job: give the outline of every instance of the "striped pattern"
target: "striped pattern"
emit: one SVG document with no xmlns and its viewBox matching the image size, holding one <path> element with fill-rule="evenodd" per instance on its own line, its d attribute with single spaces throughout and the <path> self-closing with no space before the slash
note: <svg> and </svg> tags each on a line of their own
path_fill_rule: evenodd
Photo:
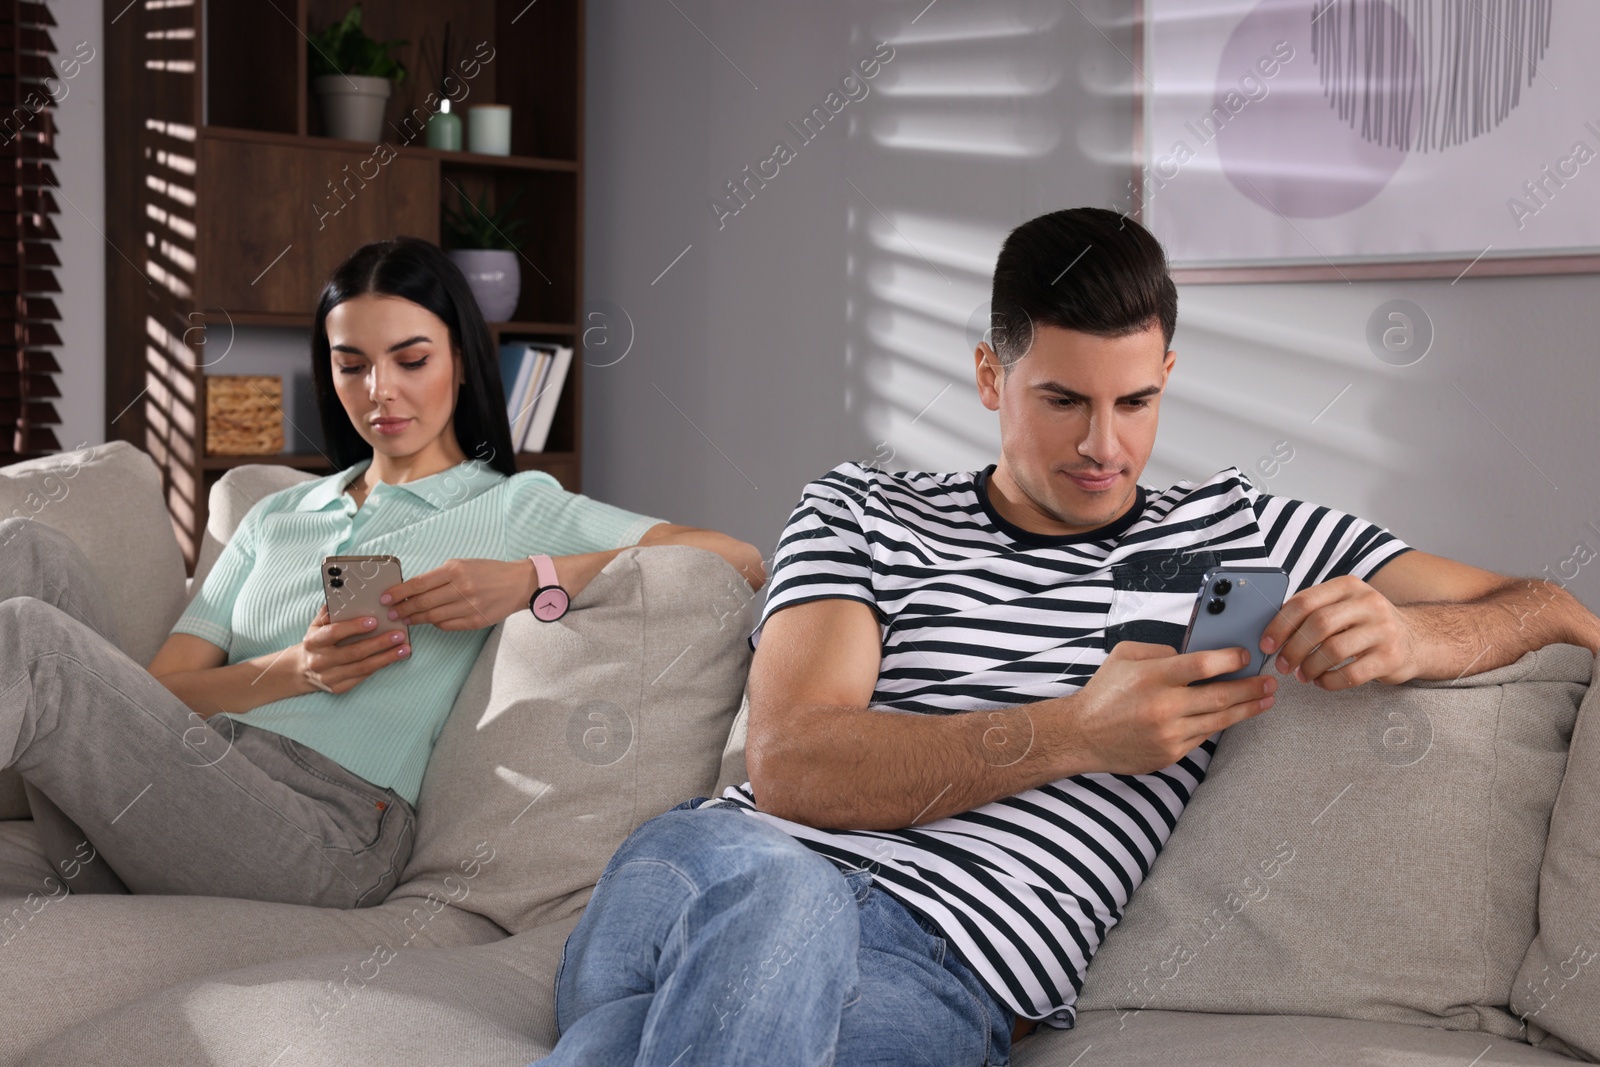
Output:
<svg viewBox="0 0 1600 1067">
<path fill-rule="evenodd" d="M 871 705 L 932 715 L 1008 707 L 1072 693 L 1084 684 L 1117 641 L 1133 639 L 1179 646 L 1204 569 L 1218 563 L 1280 565 L 1290 576 L 1290 593 L 1347 573 L 1365 577 L 1409 547 L 1373 523 L 1325 507 L 1260 493 L 1232 466 L 1200 484 L 1184 481 L 1162 492 L 1138 485 L 1135 505 L 1110 525 L 1079 535 L 1045 536 L 1016 527 L 994 511 L 983 488 L 995 465 L 979 473 L 888 472 L 845 462 L 806 487 L 781 537 L 765 608 L 749 643 L 756 648 L 765 620 L 782 608 L 822 598 L 849 597 L 875 608 L 884 650 Z M 983 982 L 1019 1015 L 1069 1028 L 1084 969 L 1165 842 L 1210 762 L 1216 735 L 1174 765 L 1145 776 L 1084 773 L 909 830 L 820 830 L 759 811 L 749 782 L 730 787 L 710 804 L 731 804 L 777 826 L 844 869 L 872 869 L 879 888 L 934 922 Z"/>
<path fill-rule="evenodd" d="M 1323 92 L 1341 120 L 1372 144 L 1415 152 L 1442 150 L 1495 130 L 1519 106 L 1522 88 L 1534 86 L 1552 39 L 1554 0 L 1497 0 L 1489 5 L 1455 0 L 1319 0 L 1299 17 L 1309 17 L 1310 46 Z"/>
<path fill-rule="evenodd" d="M 270 494 L 251 507 L 172 631 L 206 639 L 228 653 L 228 664 L 275 654 L 300 642 L 324 600 L 319 566 L 326 555 L 389 554 L 399 557 L 405 579 L 414 578 L 454 558 L 517 560 L 538 552 L 561 557 L 634 545 L 657 520 L 567 491 L 548 473 L 528 471 L 509 477 L 473 459 L 403 486 L 380 483 L 358 509 L 342 488 L 371 463 L 367 459 L 341 472 Z M 491 628 L 448 631 L 423 623 L 410 629 L 411 656 L 382 668 L 343 694 L 315 692 L 264 704 L 244 713 L 245 722 L 298 740 L 377 785 L 393 788 L 415 805 L 433 743 Z"/>
</svg>

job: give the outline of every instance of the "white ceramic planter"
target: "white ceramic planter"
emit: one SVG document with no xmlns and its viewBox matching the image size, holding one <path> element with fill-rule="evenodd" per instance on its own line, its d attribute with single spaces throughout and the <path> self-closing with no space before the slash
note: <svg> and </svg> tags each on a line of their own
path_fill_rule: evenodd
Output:
<svg viewBox="0 0 1600 1067">
<path fill-rule="evenodd" d="M 501 322 L 512 320 L 520 294 L 521 278 L 517 252 L 504 250 L 463 250 L 449 250 L 448 255 L 462 270 L 486 321 Z"/>
<path fill-rule="evenodd" d="M 391 82 L 387 78 L 347 75 L 323 75 L 312 79 L 312 86 L 321 103 L 325 135 L 334 138 L 374 143 L 381 139 L 385 107 L 392 90 Z"/>
</svg>

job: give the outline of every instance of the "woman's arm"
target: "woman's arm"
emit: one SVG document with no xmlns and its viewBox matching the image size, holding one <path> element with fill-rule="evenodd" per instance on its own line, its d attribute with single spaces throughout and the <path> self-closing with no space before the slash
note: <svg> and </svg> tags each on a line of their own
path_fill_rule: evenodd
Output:
<svg viewBox="0 0 1600 1067">
<path fill-rule="evenodd" d="M 760 553 L 754 546 L 717 531 L 670 523 L 658 523 L 647 530 L 637 543 L 637 547 L 679 544 L 705 549 L 721 556 L 741 574 L 754 591 L 758 591 L 767 579 Z M 553 560 L 564 587 L 572 597 L 625 548 L 606 551 L 562 557 Z"/>
<path fill-rule="evenodd" d="M 376 623 L 359 618 L 331 624 L 324 604 L 301 642 L 275 653 L 224 666 L 227 652 L 213 643 L 186 633 L 172 633 L 148 668 L 150 674 L 204 720 L 220 712 L 239 714 L 268 703 L 316 691 L 344 693 L 385 665 L 403 660 L 409 653 L 409 643 L 394 640 L 398 632 L 385 633 L 341 647 L 336 643 L 347 637 L 369 632 Z"/>
<path fill-rule="evenodd" d="M 207 719 L 221 711 L 241 713 L 266 703 L 312 691 L 313 687 L 293 670 L 293 657 L 280 653 L 224 666 L 226 654 L 223 649 L 201 638 L 185 633 L 172 633 L 148 668 L 151 675 L 202 718 Z"/>
<path fill-rule="evenodd" d="M 759 591 L 767 577 L 763 561 L 758 548 L 717 531 L 667 523 L 660 523 L 648 529 L 638 543 L 642 546 L 665 544 L 684 544 L 702 548 L 720 555 L 741 574 L 754 591 Z"/>
<path fill-rule="evenodd" d="M 409 625 L 428 622 L 444 630 L 478 629 L 496 625 L 527 606 L 538 586 L 534 565 L 528 558 L 516 561 L 453 559 L 432 570 L 386 590 L 381 602 L 392 605 L 389 618 L 401 618 Z M 608 564 L 627 548 L 682 544 L 713 551 L 734 566 L 755 592 L 765 583 L 766 575 L 759 551 L 753 546 L 716 531 L 659 522 L 648 529 L 635 546 L 551 558 L 561 585 L 573 599 Z"/>
</svg>

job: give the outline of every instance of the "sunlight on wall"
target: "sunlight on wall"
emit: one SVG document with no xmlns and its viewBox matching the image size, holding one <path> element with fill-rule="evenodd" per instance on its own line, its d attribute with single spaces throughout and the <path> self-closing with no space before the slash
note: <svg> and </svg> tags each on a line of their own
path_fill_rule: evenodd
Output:
<svg viewBox="0 0 1600 1067">
<path fill-rule="evenodd" d="M 858 32 L 861 40 L 889 39 L 897 52 L 874 87 L 881 98 L 851 128 L 847 194 L 847 408 L 862 428 L 870 451 L 853 459 L 893 470 L 975 470 L 997 459 L 1000 443 L 998 416 L 978 401 L 972 351 L 984 333 L 994 261 L 1006 232 L 1031 216 L 1076 205 L 1112 206 L 1133 165 L 1129 127 L 1135 91 L 1131 21 L 1126 12 L 1017 2 L 1004 11 L 933 8 L 909 27 L 902 12 L 880 14 Z M 1358 285 L 1339 295 L 1336 312 L 1295 318 L 1293 294 L 1283 287 L 1259 287 L 1260 297 L 1243 300 L 1235 287 L 1187 286 L 1180 290 L 1178 361 L 1162 404 L 1160 437 L 1139 480 L 1160 488 L 1236 465 L 1266 492 L 1299 488 L 1354 508 L 1371 502 L 1378 470 L 1398 477 L 1402 458 L 1417 469 L 1408 427 L 1389 418 L 1426 376 L 1378 363 L 1363 341 L 1365 304 L 1382 299 L 1376 287 Z M 1286 442 L 1299 458 L 1287 466 L 1270 463 L 1275 443 Z M 1215 147 L 1185 165 L 1197 172 L 1217 167 Z M 1185 21 L 1222 17 L 1199 6 L 1183 14 Z M 1164 92 L 1195 94 L 1198 86 L 1162 86 Z M 1302 165 L 1286 158 L 1284 172 Z"/>
<path fill-rule="evenodd" d="M 980 469 L 999 453 L 997 417 L 979 403 L 973 379 L 973 350 L 982 335 L 995 256 L 1005 233 L 1018 222 L 1005 208 L 1012 196 L 950 204 L 949 191 L 972 188 L 960 179 L 974 166 L 1003 184 L 1062 150 L 1063 130 L 1060 114 L 1066 80 L 1061 48 L 1050 46 L 1064 15 L 1052 6 L 1036 5 L 1031 15 L 1012 4 L 1009 10 L 926 11 L 907 27 L 902 12 L 880 14 L 864 37 L 891 40 L 897 53 L 876 84 L 882 98 L 862 123 L 851 123 L 852 152 L 859 163 L 848 172 L 870 177 L 871 189 L 853 185 L 845 220 L 849 237 L 848 364 L 854 372 L 845 405 L 859 417 L 874 451 L 857 459 L 890 469 Z"/>
</svg>

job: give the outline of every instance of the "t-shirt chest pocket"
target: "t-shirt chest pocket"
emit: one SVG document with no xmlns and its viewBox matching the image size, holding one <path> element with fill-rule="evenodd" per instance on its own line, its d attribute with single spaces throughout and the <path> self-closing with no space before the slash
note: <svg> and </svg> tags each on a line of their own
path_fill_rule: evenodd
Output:
<svg viewBox="0 0 1600 1067">
<path fill-rule="evenodd" d="M 1207 550 L 1139 557 L 1112 566 L 1113 589 L 1105 627 L 1104 648 L 1108 653 L 1119 641 L 1130 640 L 1167 645 L 1177 651 L 1180 647 L 1205 572 L 1220 563 L 1216 553 Z"/>
</svg>

